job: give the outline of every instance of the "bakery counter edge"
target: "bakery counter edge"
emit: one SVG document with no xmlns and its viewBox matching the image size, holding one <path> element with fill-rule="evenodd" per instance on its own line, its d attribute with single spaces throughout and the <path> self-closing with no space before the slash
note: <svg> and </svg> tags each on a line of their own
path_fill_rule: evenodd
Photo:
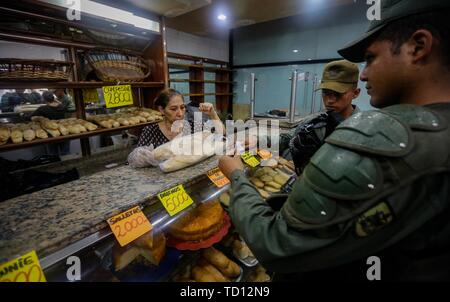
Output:
<svg viewBox="0 0 450 302">
<path fill-rule="evenodd" d="M 32 250 L 36 250 L 37 254 L 41 258 L 53 253 L 106 227 L 106 219 L 132 207 L 147 202 L 160 192 L 179 184 L 186 184 L 197 178 L 205 176 L 207 171 L 217 167 L 217 157 L 212 157 L 190 167 L 170 173 L 164 173 L 158 168 L 152 168 L 134 169 L 126 165 L 85 177 L 75 181 L 5 201 L 0 204 L 0 264 L 19 257 Z"/>
</svg>

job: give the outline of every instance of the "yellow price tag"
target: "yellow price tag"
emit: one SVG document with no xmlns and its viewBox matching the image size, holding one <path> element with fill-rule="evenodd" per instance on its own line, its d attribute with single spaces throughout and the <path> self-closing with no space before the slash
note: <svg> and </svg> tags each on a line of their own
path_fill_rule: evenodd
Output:
<svg viewBox="0 0 450 302">
<path fill-rule="evenodd" d="M 102 87 L 103 92 L 106 105 L 106 108 L 113 108 L 122 106 L 133 105 L 133 98 L 132 94 L 131 85 L 120 85 L 118 86 L 108 86 Z"/>
<path fill-rule="evenodd" d="M 163 205 L 171 217 L 173 216 L 190 206 L 193 202 L 192 198 L 186 193 L 184 188 L 182 185 L 178 185 L 178 186 L 160 193 L 157 195 Z"/>
<path fill-rule="evenodd" d="M 0 282 L 46 282 L 46 278 L 40 265 L 39 260 L 35 251 L 33 250 L 25 255 L 1 265 L 0 266 Z"/>
<path fill-rule="evenodd" d="M 207 172 L 207 174 L 208 178 L 219 188 L 221 188 L 226 185 L 230 183 L 229 179 L 225 177 L 225 176 L 218 167 L 214 169 Z"/>
<path fill-rule="evenodd" d="M 255 167 L 259 165 L 260 163 L 258 159 L 254 157 L 254 155 L 249 152 L 246 152 L 242 154 L 241 157 L 245 163 L 252 167 Z"/>
<path fill-rule="evenodd" d="M 99 103 L 99 97 L 97 89 L 84 89 L 82 90 L 84 103 Z"/>
<path fill-rule="evenodd" d="M 110 226 L 113 233 L 121 246 L 124 246 L 138 238 L 151 230 L 152 230 L 152 226 L 147 218 L 138 206 L 121 213 L 110 218 L 107 221 Z"/>
</svg>

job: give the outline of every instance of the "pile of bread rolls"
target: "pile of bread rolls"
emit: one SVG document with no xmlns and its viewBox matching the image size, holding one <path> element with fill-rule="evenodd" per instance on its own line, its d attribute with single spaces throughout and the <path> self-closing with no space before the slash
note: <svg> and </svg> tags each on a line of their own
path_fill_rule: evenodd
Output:
<svg viewBox="0 0 450 302">
<path fill-rule="evenodd" d="M 120 110 L 117 113 L 111 114 L 93 115 L 86 118 L 90 121 L 102 127 L 107 129 L 116 128 L 123 126 L 131 126 L 136 125 L 142 123 L 153 122 L 157 122 L 162 120 L 162 114 L 159 112 L 151 109 L 141 108 L 137 108 L 133 107 Z"/>
<path fill-rule="evenodd" d="M 250 182 L 256 187 L 261 196 L 265 199 L 269 197 L 271 193 L 275 193 L 279 192 L 284 184 L 289 180 L 290 176 L 277 168 L 267 167 L 263 167 L 258 169 L 257 169 L 251 177 L 249 177 Z"/>
<path fill-rule="evenodd" d="M 51 120 L 47 118 L 39 116 L 33 117 L 31 123 L 7 124 L 0 127 L 0 145 L 5 144 L 11 139 L 12 143 L 18 144 L 27 141 L 32 141 L 36 139 L 43 139 L 51 137 L 57 137 L 72 134 L 78 134 L 95 130 L 99 127 L 85 120 L 73 118 L 58 120 Z"/>
<path fill-rule="evenodd" d="M 201 256 L 193 266 L 177 277 L 174 280 L 178 282 L 229 282 L 240 276 L 241 272 L 241 267 L 228 258 L 221 252 L 212 247 L 210 247 L 202 252 Z"/>
</svg>

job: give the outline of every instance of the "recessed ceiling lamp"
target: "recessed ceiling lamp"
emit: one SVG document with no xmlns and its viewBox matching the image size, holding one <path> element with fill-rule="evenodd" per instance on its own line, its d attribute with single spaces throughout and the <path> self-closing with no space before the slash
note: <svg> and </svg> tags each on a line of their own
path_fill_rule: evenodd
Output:
<svg viewBox="0 0 450 302">
<path fill-rule="evenodd" d="M 300 51 L 298 49 L 294 49 L 293 52 L 294 53 L 298 53 Z"/>
<path fill-rule="evenodd" d="M 223 14 L 219 14 L 217 17 L 217 19 L 221 21 L 225 21 L 227 18 L 227 16 Z"/>
</svg>

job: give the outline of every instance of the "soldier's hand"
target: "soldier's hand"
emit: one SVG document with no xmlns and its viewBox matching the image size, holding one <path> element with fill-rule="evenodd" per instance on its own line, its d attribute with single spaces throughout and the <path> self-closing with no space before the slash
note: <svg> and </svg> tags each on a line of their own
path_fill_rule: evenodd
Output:
<svg viewBox="0 0 450 302">
<path fill-rule="evenodd" d="M 244 170 L 244 166 L 240 157 L 237 153 L 234 157 L 228 156 L 222 156 L 219 160 L 219 168 L 225 176 L 229 179 L 231 179 L 231 175 L 234 171 L 239 170 Z"/>
</svg>

